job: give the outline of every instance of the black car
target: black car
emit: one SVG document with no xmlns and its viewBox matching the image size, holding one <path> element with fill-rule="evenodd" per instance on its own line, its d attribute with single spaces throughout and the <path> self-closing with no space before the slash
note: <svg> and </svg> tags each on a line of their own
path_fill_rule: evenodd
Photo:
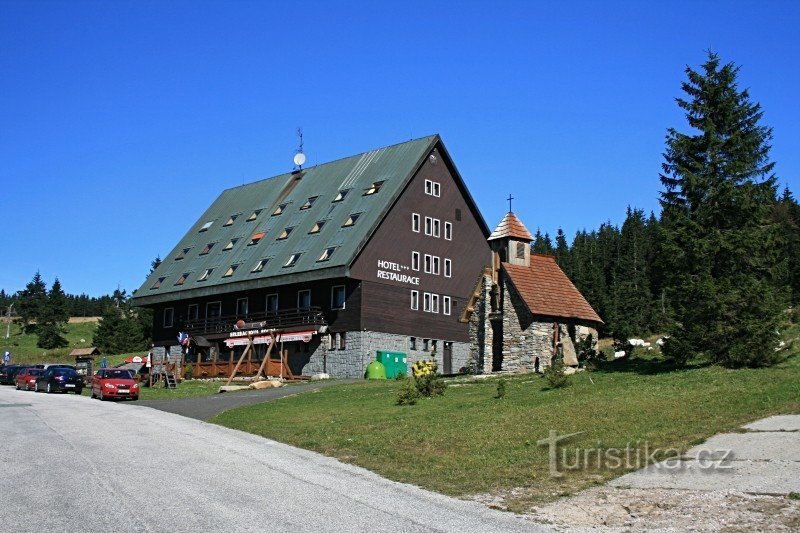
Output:
<svg viewBox="0 0 800 533">
<path fill-rule="evenodd" d="M 0 368 L 0 384 L 10 385 L 14 385 L 16 376 L 20 371 L 28 367 L 25 365 L 8 365 Z"/>
<path fill-rule="evenodd" d="M 48 393 L 53 392 L 74 392 L 80 396 L 84 385 L 83 378 L 74 369 L 55 367 L 46 370 L 37 378 L 34 391 L 39 392 L 44 391 Z"/>
</svg>

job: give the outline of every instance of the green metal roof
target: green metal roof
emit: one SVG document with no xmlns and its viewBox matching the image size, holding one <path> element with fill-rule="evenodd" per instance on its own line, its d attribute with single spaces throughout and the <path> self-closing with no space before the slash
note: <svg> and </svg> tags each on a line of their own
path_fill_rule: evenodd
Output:
<svg viewBox="0 0 800 533">
<path fill-rule="evenodd" d="M 349 267 L 423 160 L 439 140 L 438 134 L 384 148 L 309 168 L 225 190 L 192 227 L 136 292 L 133 299 L 135 305 L 148 305 L 165 301 L 323 278 L 345 276 Z M 261 272 L 251 272 L 262 259 L 269 259 Z M 301 253 L 294 266 L 285 266 L 292 255 Z M 378 191 L 373 194 L 365 194 L 376 182 L 382 182 Z M 327 248 L 335 248 L 329 259 L 319 260 Z M 353 226 L 343 227 L 353 214 L 359 215 Z M 319 221 L 325 222 L 317 233 L 309 233 Z M 264 237 L 252 244 L 252 236 L 264 232 Z M 341 191 L 348 191 L 341 201 L 334 201 Z M 300 209 L 313 196 L 313 204 L 307 209 Z M 278 239 L 287 228 L 293 228 L 286 238 Z M 201 251 L 213 242 L 210 252 L 201 255 Z M 198 281 L 208 269 L 213 269 L 205 280 Z M 285 202 L 285 207 L 279 215 L 272 215 Z M 237 269 L 229 276 L 224 276 L 234 264 Z M 184 274 L 188 274 L 181 285 L 176 284 Z M 237 216 L 231 224 L 225 225 L 232 216 Z M 239 239 L 226 250 L 232 239 Z M 258 210 L 259 214 L 252 220 L 248 220 Z M 179 258 L 187 248 L 186 256 Z"/>
</svg>

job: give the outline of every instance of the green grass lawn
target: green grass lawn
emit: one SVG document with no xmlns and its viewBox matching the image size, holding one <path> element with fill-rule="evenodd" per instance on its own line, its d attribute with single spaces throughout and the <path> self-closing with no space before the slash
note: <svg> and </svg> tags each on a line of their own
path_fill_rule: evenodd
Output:
<svg viewBox="0 0 800 533">
<path fill-rule="evenodd" d="M 800 356 L 796 356 L 773 368 L 732 370 L 700 364 L 676 371 L 658 359 L 606 362 L 594 371 L 572 375 L 570 387 L 548 390 L 542 376 L 522 375 L 508 378 L 506 399 L 495 399 L 497 379 L 452 384 L 443 397 L 420 401 L 416 406 L 395 406 L 399 381 L 369 382 L 330 387 L 311 394 L 300 395 L 223 413 L 211 421 L 322 453 L 364 467 L 386 477 L 457 496 L 491 492 L 505 497 L 505 508 L 523 510 L 538 502 L 621 475 L 626 470 L 589 468 L 567 472 L 563 479 L 549 477 L 548 448 L 537 446 L 537 440 L 546 438 L 550 429 L 560 433 L 587 432 L 571 440 L 566 448 L 645 446 L 685 450 L 718 432 L 735 430 L 744 423 L 773 414 L 800 413 Z"/>
<path fill-rule="evenodd" d="M 0 324 L 0 354 L 10 351 L 12 355 L 11 362 L 15 364 L 60 363 L 74 363 L 74 359 L 69 357 L 69 353 L 76 348 L 92 347 L 92 341 L 97 325 L 96 321 L 86 322 L 70 323 L 66 325 L 66 333 L 65 337 L 69 343 L 67 347 L 50 350 L 46 350 L 36 346 L 37 338 L 36 334 L 23 334 L 20 326 L 16 324 L 11 325 L 9 338 L 5 339 L 6 323 Z"/>
</svg>

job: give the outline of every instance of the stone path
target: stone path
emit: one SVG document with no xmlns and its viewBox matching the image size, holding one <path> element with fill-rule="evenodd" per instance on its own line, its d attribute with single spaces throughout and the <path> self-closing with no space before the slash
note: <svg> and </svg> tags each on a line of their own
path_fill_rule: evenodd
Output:
<svg viewBox="0 0 800 533">
<path fill-rule="evenodd" d="M 536 518 L 571 529 L 602 527 L 626 530 L 712 531 L 729 530 L 800 531 L 800 456 L 800 414 L 769 417 L 743 426 L 742 432 L 716 435 L 704 443 L 689 450 L 680 461 L 666 461 L 618 478 L 608 484 L 553 503 L 532 513 Z"/>
</svg>

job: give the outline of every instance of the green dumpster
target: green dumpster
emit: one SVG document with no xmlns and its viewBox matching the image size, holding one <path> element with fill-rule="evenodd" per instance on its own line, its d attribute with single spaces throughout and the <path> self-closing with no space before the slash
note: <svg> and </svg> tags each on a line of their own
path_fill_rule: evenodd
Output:
<svg viewBox="0 0 800 533">
<path fill-rule="evenodd" d="M 407 354 L 402 352 L 384 351 L 386 350 L 378 350 L 376 360 L 382 363 L 386 370 L 386 377 L 391 380 L 400 374 L 407 375 L 408 373 L 407 360 Z"/>
<path fill-rule="evenodd" d="M 383 364 L 378 361 L 373 361 L 367 365 L 365 375 L 366 379 L 386 379 L 386 369 Z"/>
</svg>

